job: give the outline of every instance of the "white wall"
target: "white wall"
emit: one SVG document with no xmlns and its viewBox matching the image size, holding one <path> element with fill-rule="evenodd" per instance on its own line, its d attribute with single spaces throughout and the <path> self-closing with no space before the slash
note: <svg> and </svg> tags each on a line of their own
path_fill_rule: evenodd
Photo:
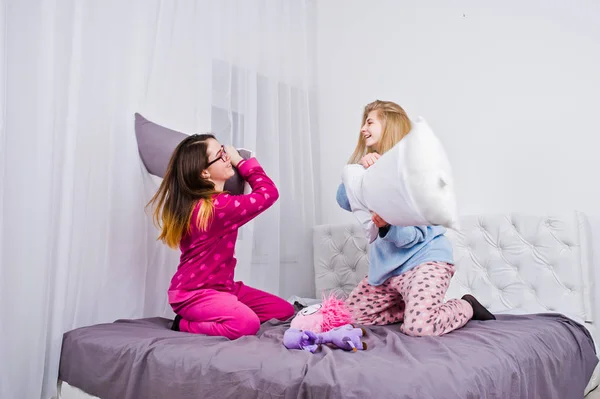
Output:
<svg viewBox="0 0 600 399">
<path fill-rule="evenodd" d="M 338 208 L 334 198 L 341 170 L 355 146 L 364 104 L 377 99 L 396 101 L 412 116 L 420 115 L 426 118 L 443 141 L 453 165 L 461 214 L 518 211 L 539 214 L 577 209 L 589 214 L 600 243 L 600 124 L 596 116 L 600 106 L 600 1 L 508 1 L 504 2 L 460 1 L 385 1 L 329 0 L 318 3 L 317 30 L 318 120 L 321 137 L 321 224 L 353 221 L 352 216 Z M 600 261 L 600 245 L 596 244 L 596 259 Z"/>
</svg>

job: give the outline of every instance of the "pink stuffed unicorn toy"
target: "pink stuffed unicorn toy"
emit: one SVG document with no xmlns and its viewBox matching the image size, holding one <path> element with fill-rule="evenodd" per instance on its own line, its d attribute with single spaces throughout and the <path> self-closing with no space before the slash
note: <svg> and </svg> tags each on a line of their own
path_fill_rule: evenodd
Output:
<svg viewBox="0 0 600 399">
<path fill-rule="evenodd" d="M 289 349 L 302 349 L 314 353 L 321 344 L 332 344 L 341 349 L 354 351 L 366 349 L 366 344 L 360 340 L 365 334 L 365 330 L 355 327 L 351 324 L 353 320 L 350 312 L 343 301 L 333 295 L 325 296 L 321 304 L 313 305 L 303 309 L 292 319 L 290 327 L 284 334 L 283 344 Z"/>
<path fill-rule="evenodd" d="M 290 327 L 302 330 L 308 330 L 317 333 L 326 332 L 340 326 L 352 323 L 353 321 L 351 314 L 343 300 L 338 298 L 333 295 L 324 296 L 322 303 L 307 307 L 298 312 L 296 316 L 292 319 Z"/>
</svg>

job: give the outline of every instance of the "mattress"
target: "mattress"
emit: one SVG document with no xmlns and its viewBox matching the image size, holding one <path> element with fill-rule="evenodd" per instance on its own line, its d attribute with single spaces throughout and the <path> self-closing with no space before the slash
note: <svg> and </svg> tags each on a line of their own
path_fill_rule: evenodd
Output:
<svg viewBox="0 0 600 399">
<path fill-rule="evenodd" d="M 463 328 L 441 337 L 409 337 L 399 332 L 398 325 L 367 327 L 367 350 L 354 353 L 325 347 L 315 354 L 285 348 L 281 343 L 283 334 L 290 324 L 274 321 L 263 324 L 258 334 L 233 341 L 220 337 L 212 337 L 169 331 L 170 320 L 159 318 L 125 320 L 81 328 L 65 333 L 60 368 L 60 379 L 92 395 L 106 399 L 161 398 L 313 398 L 391 397 L 400 398 L 443 398 L 515 397 L 572 398 L 583 397 L 585 388 L 598 361 L 590 334 L 582 325 L 560 314 L 533 314 L 529 315 L 500 315 L 497 320 L 485 322 L 471 321 Z"/>
</svg>

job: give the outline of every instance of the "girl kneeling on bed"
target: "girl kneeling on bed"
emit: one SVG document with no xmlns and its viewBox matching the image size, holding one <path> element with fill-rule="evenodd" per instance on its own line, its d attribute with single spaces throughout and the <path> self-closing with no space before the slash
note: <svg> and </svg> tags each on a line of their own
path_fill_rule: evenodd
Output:
<svg viewBox="0 0 600 399">
<path fill-rule="evenodd" d="M 163 181 L 150 203 L 155 205 L 154 220 L 163 230 L 158 238 L 173 248 L 180 248 L 181 254 L 179 266 L 171 281 L 168 293 L 169 302 L 176 314 L 172 329 L 186 332 L 216 336 L 224 336 L 230 339 L 256 334 L 262 322 L 272 319 L 288 320 L 294 313 L 293 306 L 279 297 L 247 286 L 233 279 L 236 262 L 234 251 L 239 228 L 270 207 L 278 198 L 278 190 L 255 158 L 244 160 L 233 147 L 221 145 L 213 135 L 203 134 L 186 137 L 174 151 Z M 223 190 L 225 182 L 234 175 L 234 166 L 252 188 L 252 193 L 245 195 L 231 195 Z"/>
<path fill-rule="evenodd" d="M 445 228 L 440 226 L 421 226 L 407 227 L 391 226 L 373 212 L 372 220 L 379 229 L 378 237 L 371 243 L 368 275 L 357 286 L 346 301 L 357 323 L 367 325 L 384 325 L 404 321 L 400 328 L 403 333 L 413 336 L 438 336 L 462 327 L 470 320 L 488 320 L 496 318 L 470 294 L 444 303 L 445 294 L 455 270 L 451 243 L 445 235 Z M 366 169 L 374 164 L 382 154 L 394 147 L 411 130 L 411 123 L 404 110 L 393 102 L 376 101 L 365 106 L 358 144 L 349 163 L 361 163 Z M 337 203 L 346 210 L 352 211 L 343 183 L 337 190 Z"/>
</svg>

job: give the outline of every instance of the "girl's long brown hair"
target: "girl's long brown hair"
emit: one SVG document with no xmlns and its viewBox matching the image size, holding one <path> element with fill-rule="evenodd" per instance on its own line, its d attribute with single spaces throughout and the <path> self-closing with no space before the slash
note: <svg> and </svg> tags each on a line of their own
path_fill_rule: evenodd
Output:
<svg viewBox="0 0 600 399">
<path fill-rule="evenodd" d="M 393 147 L 411 131 L 411 123 L 404 109 L 394 102 L 377 100 L 365 106 L 361 126 L 364 126 L 368 116 L 371 111 L 377 111 L 379 117 L 382 123 L 382 135 L 380 141 L 377 146 L 377 152 L 382 155 Z M 376 150 L 367 148 L 361 132 L 359 130 L 359 136 L 358 143 L 348 162 L 350 164 L 359 163 L 362 157 L 369 152 L 373 152 Z"/>
<path fill-rule="evenodd" d="M 147 206 L 154 205 L 153 219 L 156 226 L 162 231 L 158 238 L 172 248 L 177 248 L 184 234 L 188 232 L 191 226 L 191 217 L 196 204 L 201 200 L 201 205 L 196 222 L 201 231 L 206 229 L 213 215 L 213 205 L 212 198 L 216 193 L 214 183 L 207 179 L 203 178 L 201 174 L 208 164 L 207 147 L 207 140 L 216 138 L 210 134 L 196 134 L 186 138 L 177 146 L 172 155 L 166 172 L 162 182 L 156 193 L 149 202 Z"/>
</svg>

